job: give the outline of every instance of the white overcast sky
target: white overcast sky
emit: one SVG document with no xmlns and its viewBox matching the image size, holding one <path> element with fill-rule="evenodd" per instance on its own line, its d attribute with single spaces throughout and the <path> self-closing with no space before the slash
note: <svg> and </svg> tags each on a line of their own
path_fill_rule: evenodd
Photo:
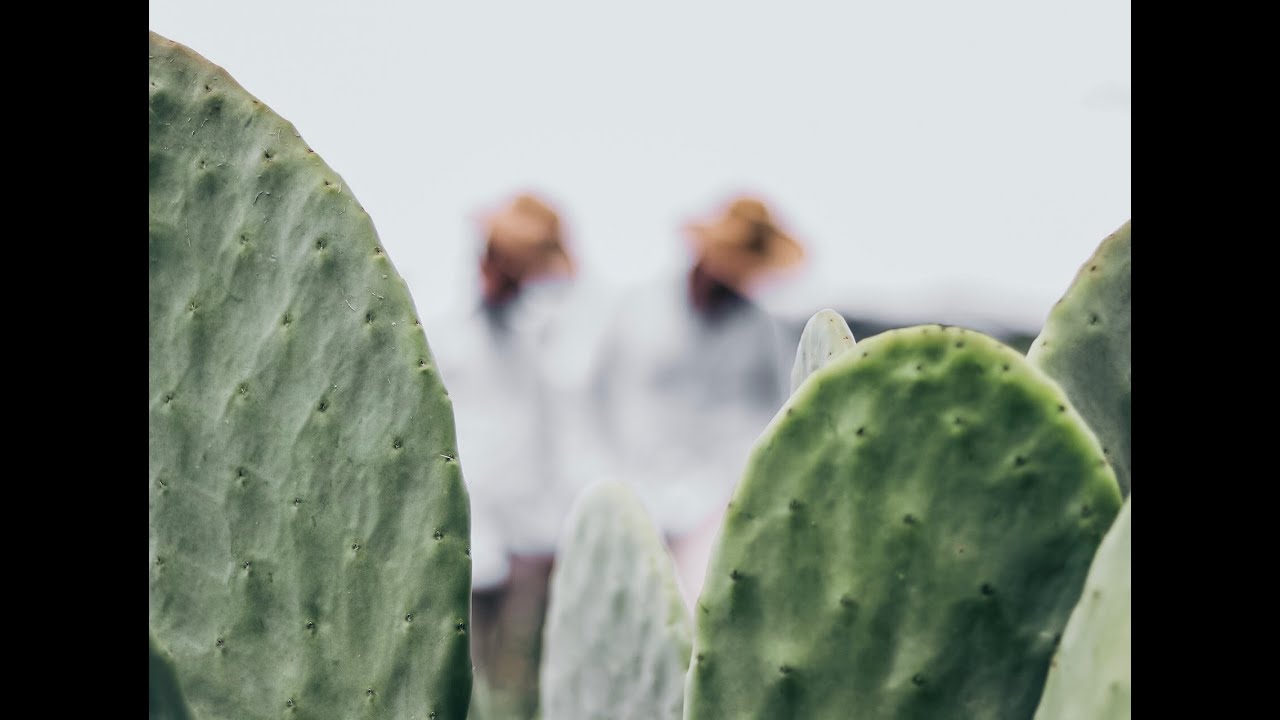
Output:
<svg viewBox="0 0 1280 720">
<path fill-rule="evenodd" d="M 651 0 L 626 4 L 601 0 L 416 2 L 309 0 L 150 0 L 149 28 L 202 54 L 297 127 L 302 136 L 344 179 L 364 206 L 424 316 L 455 303 L 473 288 L 474 214 L 515 191 L 535 188 L 560 205 L 587 278 L 616 289 L 676 267 L 685 255 L 678 227 L 741 189 L 763 194 L 810 253 L 807 269 L 763 297 L 775 311 L 803 318 L 826 306 L 861 315 L 963 324 L 974 317 L 1035 331 L 1098 241 L 1131 217 L 1131 9 L 1128 0 L 943 0 L 849 1 Z"/>
</svg>

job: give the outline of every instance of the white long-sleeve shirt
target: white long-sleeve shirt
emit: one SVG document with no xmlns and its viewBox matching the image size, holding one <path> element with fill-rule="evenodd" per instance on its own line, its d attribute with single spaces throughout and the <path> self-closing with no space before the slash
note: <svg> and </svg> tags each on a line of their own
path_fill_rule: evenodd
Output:
<svg viewBox="0 0 1280 720">
<path fill-rule="evenodd" d="M 424 328 L 443 381 L 453 401 L 460 465 L 471 498 L 473 583 L 477 588 L 500 584 L 506 576 L 508 554 L 541 555 L 553 553 L 562 523 L 576 494 L 591 478 L 583 475 L 583 468 L 598 466 L 578 458 L 581 439 L 588 369 L 602 307 L 588 287 L 569 282 L 541 283 L 527 285 L 514 300 L 497 310 L 475 304 L 462 311 L 428 320 Z"/>
<path fill-rule="evenodd" d="M 789 363 L 783 360 L 776 321 L 765 311 L 745 298 L 736 297 L 709 317 L 694 308 L 689 297 L 687 272 L 641 288 L 623 299 L 613 320 L 608 324 L 595 368 L 591 402 L 598 421 L 594 424 L 617 471 L 637 492 L 662 530 L 675 536 L 693 530 L 728 500 L 745 467 L 751 447 L 787 397 Z"/>
</svg>

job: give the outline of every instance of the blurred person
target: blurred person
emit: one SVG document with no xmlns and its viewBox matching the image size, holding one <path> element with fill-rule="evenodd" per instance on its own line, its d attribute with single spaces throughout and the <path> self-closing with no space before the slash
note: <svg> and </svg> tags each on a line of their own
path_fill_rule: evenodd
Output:
<svg viewBox="0 0 1280 720">
<path fill-rule="evenodd" d="M 803 261 L 804 248 L 778 225 L 763 200 L 742 195 L 731 201 L 717 216 L 685 226 L 691 261 L 680 274 L 642 288 L 623 300 L 601 346 L 592 390 L 598 431 L 610 452 L 614 473 L 628 481 L 646 505 L 672 549 L 687 604 L 692 607 L 700 590 L 711 544 L 729 498 L 744 469 L 751 446 L 787 398 L 792 358 L 783 355 L 779 329 L 771 315 L 749 298 L 764 280 Z"/>
<path fill-rule="evenodd" d="M 473 580 L 472 657 L 489 690 L 517 715 L 530 716 L 536 703 L 537 670 L 552 558 L 560 527 L 583 479 L 570 463 L 585 377 L 588 340 L 584 337 L 574 259 L 569 251 L 559 213 L 546 201 L 532 194 L 521 194 L 479 218 L 478 296 L 449 316 L 432 320 L 427 332 L 444 384 L 452 398 L 461 468 L 471 499 Z"/>
</svg>

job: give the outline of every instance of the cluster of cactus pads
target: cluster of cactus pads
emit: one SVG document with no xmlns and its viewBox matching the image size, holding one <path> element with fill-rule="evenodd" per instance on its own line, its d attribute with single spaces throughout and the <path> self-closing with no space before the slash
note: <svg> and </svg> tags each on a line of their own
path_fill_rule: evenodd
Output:
<svg viewBox="0 0 1280 720">
<path fill-rule="evenodd" d="M 692 618 L 683 606 L 672 562 L 640 504 L 624 485 L 601 481 L 579 498 L 557 551 L 542 661 L 541 715 L 545 720 L 777 718 L 1129 718 L 1130 708 L 1130 231 L 1128 222 L 1087 261 L 1026 357 L 980 332 L 934 325 L 889 331 L 858 342 L 836 313 L 818 312 L 804 330 L 792 375 L 793 394 L 758 440 L 723 522 Z M 288 124 L 205 59 L 153 33 L 150 37 L 149 701 L 152 718 L 466 718 L 473 685 L 467 643 L 470 577 L 468 500 L 456 452 L 452 411 L 408 293 L 355 197 Z"/>
<path fill-rule="evenodd" d="M 1130 583 L 1128 481 L 1129 416 L 1130 230 L 1128 222 L 1086 263 L 1027 358 L 983 333 L 934 325 L 893 330 L 857 343 L 840 315 L 822 310 L 805 326 L 792 374 L 793 395 L 760 437 L 727 512 L 693 617 L 693 647 L 681 706 L 650 707 L 648 717 L 694 720 L 724 718 L 1129 718 Z M 671 672 L 652 645 L 665 641 L 668 654 L 683 648 L 678 621 L 653 597 L 673 576 L 630 587 L 610 579 L 618 567 L 656 568 L 651 545 L 623 540 L 635 532 L 635 513 L 616 490 L 604 486 L 575 514 L 560 549 L 548 630 L 543 699 L 574 696 L 576 711 L 546 717 L 601 718 L 630 716 L 619 706 L 601 709 L 564 683 L 590 676 L 596 687 L 633 688 Z M 615 627 L 653 627 L 643 645 Z M 584 603 L 593 619 L 575 627 L 563 622 L 565 611 L 585 618 Z M 604 633 L 612 644 L 635 642 L 629 650 L 599 648 Z M 580 578 L 589 573 L 601 584 L 587 587 Z"/>
</svg>

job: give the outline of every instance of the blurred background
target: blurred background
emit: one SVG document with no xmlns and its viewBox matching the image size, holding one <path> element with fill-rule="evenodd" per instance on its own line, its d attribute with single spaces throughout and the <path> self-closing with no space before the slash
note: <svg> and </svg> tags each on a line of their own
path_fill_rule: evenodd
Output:
<svg viewBox="0 0 1280 720">
<path fill-rule="evenodd" d="M 579 251 L 583 275 L 618 287 L 681 263 L 677 225 L 735 191 L 755 191 L 767 197 L 811 254 L 800 280 L 771 288 L 760 300 L 780 314 L 805 319 L 820 306 L 890 322 L 998 323 L 1033 333 L 1092 248 L 1131 215 L 1131 14 L 1129 1 L 1084 0 L 1031 3 L 1009 0 L 868 2 L 715 0 L 602 3 L 583 0 L 437 2 L 302 0 L 224 0 L 215 8 L 193 0 L 150 0 L 150 28 L 207 56 L 287 119 L 355 190 L 423 313 L 471 294 L 473 213 L 506 193 L 530 187 L 557 201 Z"/>
<path fill-rule="evenodd" d="M 806 319 L 823 307 L 845 315 L 858 339 L 892 327 L 936 321 L 984 330 L 1024 350 L 1084 259 L 1131 214 L 1131 9 L 1126 1 L 906 0 L 899 2 L 661 0 L 623 5 L 582 0 L 437 2 L 302 0 L 225 0 L 215 6 L 192 0 L 150 0 L 149 28 L 203 54 L 286 119 L 345 181 L 370 215 L 395 266 L 409 286 L 435 353 L 481 294 L 480 258 L 490 216 L 517 192 L 534 192 L 555 209 L 581 285 L 591 288 L 593 314 L 571 315 L 581 327 L 605 328 L 629 290 L 688 269 L 692 256 L 684 225 L 714 216 L 743 192 L 765 199 L 776 223 L 805 248 L 805 263 L 753 288 L 751 299 L 778 323 L 781 352 L 793 352 Z M 513 563 L 495 561 L 495 594 L 526 576 L 526 593 L 481 596 L 476 608 L 528 626 L 489 636 L 477 662 L 478 683 L 510 694 L 490 716 L 527 716 L 550 558 L 526 562 L 513 550 Z M 481 476 L 482 440 L 469 440 L 460 419 L 460 451 L 468 483 Z M 502 526 L 501 512 L 476 524 Z"/>
</svg>

